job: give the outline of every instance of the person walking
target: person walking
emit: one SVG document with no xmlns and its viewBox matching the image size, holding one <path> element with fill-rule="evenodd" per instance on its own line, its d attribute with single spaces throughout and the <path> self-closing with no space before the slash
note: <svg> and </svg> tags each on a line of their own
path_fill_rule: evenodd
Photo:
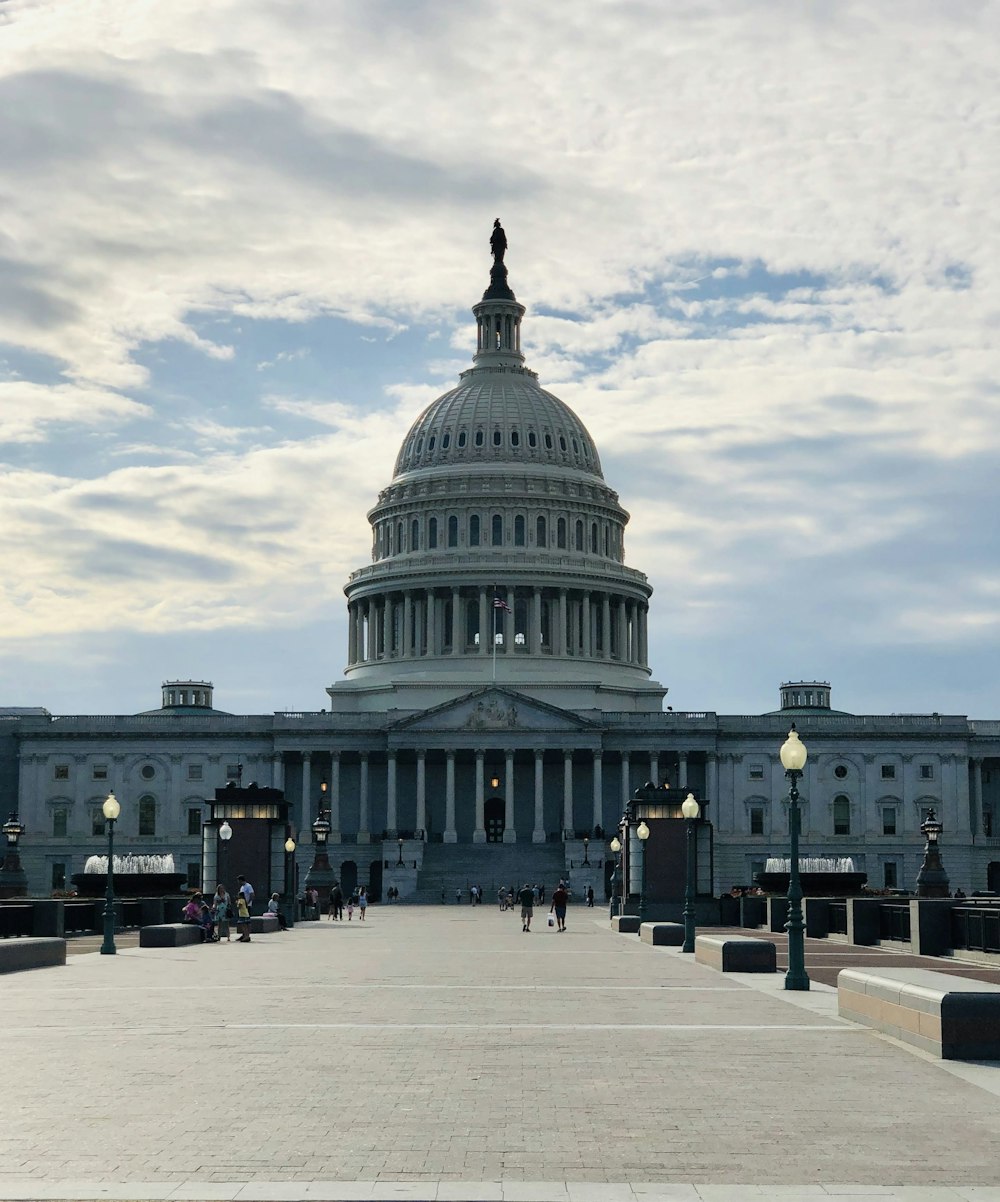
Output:
<svg viewBox="0 0 1000 1202">
<path fill-rule="evenodd" d="M 551 899 L 550 913 L 554 913 L 558 932 L 565 932 L 566 928 L 565 922 L 568 899 L 568 893 L 562 880 L 560 880 L 558 887 L 553 891 Z"/>
<path fill-rule="evenodd" d="M 366 916 L 366 912 L 368 905 L 368 900 L 366 892 L 366 887 L 362 886 L 359 892 L 358 904 L 359 910 L 359 921 L 364 921 Z"/>
<path fill-rule="evenodd" d="M 335 881 L 331 889 L 329 904 L 329 914 L 330 920 L 343 920 L 343 894 L 342 889 L 339 883 Z"/>
<path fill-rule="evenodd" d="M 587 890 L 587 904 L 589 908 L 593 908 L 595 896 L 593 887 L 590 885 Z"/>
<path fill-rule="evenodd" d="M 518 898 L 521 906 L 522 928 L 523 932 L 530 933 L 530 927 L 533 914 L 534 894 L 531 886 L 526 883 L 519 892 Z"/>
</svg>

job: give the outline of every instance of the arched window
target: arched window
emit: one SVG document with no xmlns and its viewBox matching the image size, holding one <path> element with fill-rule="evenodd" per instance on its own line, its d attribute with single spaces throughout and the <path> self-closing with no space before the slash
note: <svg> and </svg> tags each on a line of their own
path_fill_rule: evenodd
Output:
<svg viewBox="0 0 1000 1202">
<path fill-rule="evenodd" d="M 512 430 L 510 435 L 511 445 L 514 447 L 518 447 L 520 444 L 520 436 L 517 429 Z"/>
<path fill-rule="evenodd" d="M 436 441 L 436 436 L 431 435 L 428 441 L 427 449 L 429 453 L 435 449 Z"/>
<path fill-rule="evenodd" d="M 494 514 L 492 518 L 491 527 L 491 537 L 492 545 L 500 547 L 503 543 L 503 520 L 501 514 Z"/>
<path fill-rule="evenodd" d="M 447 450 L 450 446 L 451 436 L 449 432 L 445 432 L 442 436 L 442 449 Z"/>
<path fill-rule="evenodd" d="M 545 517 L 540 515 L 537 519 L 536 524 L 536 545 L 540 547 L 545 547 L 547 535 L 546 522 Z"/>
<path fill-rule="evenodd" d="M 404 546 L 404 530 L 403 521 L 398 521 L 396 529 L 396 554 L 402 553 Z"/>
<path fill-rule="evenodd" d="M 469 546 L 480 546 L 480 519 L 478 515 L 471 515 L 469 519 Z"/>
<path fill-rule="evenodd" d="M 428 522 L 428 549 L 436 549 L 437 545 L 438 527 L 438 522 L 436 517 L 431 517 Z"/>
<path fill-rule="evenodd" d="M 156 801 L 151 795 L 143 795 L 138 802 L 138 835 L 143 836 L 156 836 Z"/>
<path fill-rule="evenodd" d="M 493 433 L 493 445 L 496 447 L 500 447 L 502 444 L 502 434 L 501 430 L 495 429 Z"/>
<path fill-rule="evenodd" d="M 533 431 L 529 431 L 527 436 L 529 448 L 534 449 L 537 447 L 537 434 Z"/>
<path fill-rule="evenodd" d="M 475 434 L 475 446 L 480 449 L 484 444 L 484 433 L 482 429 L 478 429 Z"/>
<path fill-rule="evenodd" d="M 551 434 L 547 433 L 544 436 L 544 441 L 545 449 L 549 450 L 553 450 L 553 442 Z"/>
<path fill-rule="evenodd" d="M 448 547 L 458 547 L 458 519 L 456 515 L 450 515 L 448 519 Z"/>
<path fill-rule="evenodd" d="M 559 447 L 562 452 L 566 454 L 567 448 L 567 443 L 565 438 L 562 434 L 559 437 Z"/>
<path fill-rule="evenodd" d="M 577 519 L 575 526 L 575 546 L 577 551 L 582 552 L 584 549 L 584 528 L 582 520 Z"/>
<path fill-rule="evenodd" d="M 572 440 L 572 446 L 574 454 L 579 454 L 579 445 L 577 439 L 574 437 Z"/>
<path fill-rule="evenodd" d="M 603 528 L 604 532 L 604 553 L 605 557 L 610 557 L 610 531 L 608 526 L 606 523 Z"/>
<path fill-rule="evenodd" d="M 850 802 L 848 797 L 844 795 L 838 795 L 834 798 L 833 807 L 833 826 L 835 835 L 850 835 Z"/>
<path fill-rule="evenodd" d="M 465 447 L 467 443 L 467 433 L 464 429 L 458 433 L 458 442 L 457 444 L 460 449 Z"/>
<path fill-rule="evenodd" d="M 423 438 L 422 436 L 417 439 L 416 446 L 416 454 L 419 455 L 423 452 Z"/>
<path fill-rule="evenodd" d="M 560 517 L 557 522 L 557 547 L 560 549 L 567 549 L 567 523 L 565 518 Z"/>
<path fill-rule="evenodd" d="M 416 518 L 411 521 L 410 544 L 410 550 L 415 551 L 419 550 L 419 522 Z"/>
<path fill-rule="evenodd" d="M 596 522 L 593 522 L 591 529 L 591 551 L 593 554 L 597 554 L 599 549 L 599 541 L 598 526 Z"/>
<path fill-rule="evenodd" d="M 514 546 L 525 546 L 525 520 L 523 516 L 517 514 L 514 521 Z"/>
</svg>

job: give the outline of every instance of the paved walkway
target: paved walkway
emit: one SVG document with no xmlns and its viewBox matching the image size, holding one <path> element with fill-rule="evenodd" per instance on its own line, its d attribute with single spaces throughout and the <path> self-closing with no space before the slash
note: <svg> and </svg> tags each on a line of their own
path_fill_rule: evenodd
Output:
<svg viewBox="0 0 1000 1202">
<path fill-rule="evenodd" d="M 596 1202 L 828 1198 L 1000 1202 L 1000 1064 L 946 1065 L 836 1017 L 835 994 L 821 985 L 808 994 L 784 994 L 779 977 L 723 977 L 677 952 L 611 933 L 603 913 L 573 908 L 566 938 L 542 926 L 525 936 L 518 917 L 486 907 L 372 907 L 366 924 L 308 924 L 251 943 L 73 956 L 66 967 L 0 978 L 5 1102 L 0 1134 L 0 1199 L 422 1199 Z"/>
</svg>

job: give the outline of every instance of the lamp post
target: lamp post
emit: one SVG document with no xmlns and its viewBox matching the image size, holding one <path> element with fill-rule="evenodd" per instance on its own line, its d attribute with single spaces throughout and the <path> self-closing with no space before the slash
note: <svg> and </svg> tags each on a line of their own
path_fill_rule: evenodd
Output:
<svg viewBox="0 0 1000 1202">
<path fill-rule="evenodd" d="M 584 855 L 583 866 L 589 866 L 589 836 L 584 836 L 583 842 L 584 846 Z"/>
<path fill-rule="evenodd" d="M 694 901 L 695 891 L 695 851 L 696 823 L 700 813 L 700 806 L 690 791 L 681 806 L 682 814 L 686 824 L 686 873 L 685 902 L 683 911 L 684 939 L 681 950 L 685 953 L 693 953 L 695 949 L 695 931 L 696 921 Z"/>
<path fill-rule="evenodd" d="M 944 826 L 937 820 L 935 809 L 930 807 L 920 828 L 925 837 L 924 858 L 916 880 L 916 892 L 918 897 L 931 898 L 944 898 L 949 896 L 949 879 L 944 869 L 940 854 L 939 840 Z"/>
<path fill-rule="evenodd" d="M 111 790 L 104 802 L 102 808 L 108 832 L 107 883 L 104 916 L 104 939 L 99 952 L 103 955 L 115 955 L 117 950 L 114 939 L 115 928 L 113 870 L 113 843 L 114 825 L 120 814 L 120 804 Z"/>
<path fill-rule="evenodd" d="M 397 841 L 398 845 L 398 854 L 397 867 L 403 866 L 404 863 L 402 853 L 404 841 L 402 837 L 399 837 Z"/>
<path fill-rule="evenodd" d="M 644 819 L 637 828 L 636 835 L 640 842 L 640 897 L 638 917 L 640 928 L 646 917 L 646 855 L 645 846 L 650 834 L 650 829 Z"/>
<path fill-rule="evenodd" d="M 801 741 L 793 723 L 788 736 L 779 753 L 789 784 L 789 803 L 790 865 L 787 899 L 788 907 L 786 923 L 788 954 L 788 966 L 785 978 L 785 990 L 808 991 L 811 986 L 804 965 L 804 924 L 802 910 L 802 891 L 799 872 L 799 825 L 800 819 L 798 781 L 802 777 L 807 757 L 807 749 Z"/>
<path fill-rule="evenodd" d="M 289 835 L 284 844 L 284 849 L 286 853 L 285 874 L 285 890 L 289 918 L 294 921 L 295 905 L 294 856 L 296 844 L 294 839 Z"/>
<path fill-rule="evenodd" d="M 615 859 L 614 867 L 612 875 L 611 887 L 610 911 L 609 918 L 613 918 L 620 905 L 619 889 L 621 877 L 621 860 L 620 855 L 622 848 L 622 844 L 616 835 L 610 843 L 610 849 Z"/>
<path fill-rule="evenodd" d="M 219 861 L 218 883 L 225 884 L 227 868 L 228 850 L 228 843 L 231 839 L 233 834 L 233 830 L 227 819 L 224 819 L 218 830 L 219 838 L 221 842 Z"/>
<path fill-rule="evenodd" d="M 6 842 L 5 856 L 0 869 L 0 899 L 27 895 L 27 879 L 20 862 L 18 844 L 25 831 L 16 811 L 10 814 L 2 829 Z"/>
</svg>

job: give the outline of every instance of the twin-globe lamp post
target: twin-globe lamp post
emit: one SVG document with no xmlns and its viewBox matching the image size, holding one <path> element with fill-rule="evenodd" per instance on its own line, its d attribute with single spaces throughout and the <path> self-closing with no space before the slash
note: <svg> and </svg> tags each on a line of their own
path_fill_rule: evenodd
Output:
<svg viewBox="0 0 1000 1202">
<path fill-rule="evenodd" d="M 804 965 L 804 925 L 802 909 L 802 891 L 799 872 L 799 830 L 800 818 L 798 782 L 802 777 L 807 758 L 807 749 L 801 741 L 793 723 L 787 739 L 780 749 L 779 755 L 789 782 L 789 803 L 790 865 L 787 899 L 788 904 L 785 928 L 787 933 L 788 967 L 785 978 L 785 990 L 808 991 L 811 986 Z"/>
<path fill-rule="evenodd" d="M 685 902 L 683 912 L 684 938 L 681 951 L 685 953 L 695 953 L 695 937 L 696 917 L 694 900 L 695 896 L 695 869 L 696 859 L 695 855 L 696 821 L 700 814 L 700 806 L 690 791 L 681 805 L 681 809 L 686 825 L 686 873 Z"/>
<path fill-rule="evenodd" d="M 640 842 L 640 884 L 639 921 L 640 928 L 646 917 L 646 857 L 645 846 L 650 834 L 650 829 L 643 819 L 635 832 Z"/>
<path fill-rule="evenodd" d="M 614 917 L 619 908 L 620 900 L 621 861 L 620 854 L 622 850 L 622 843 L 616 835 L 609 845 L 612 853 L 615 858 L 612 876 L 611 903 L 610 917 Z"/>
<path fill-rule="evenodd" d="M 102 808 L 107 827 L 108 838 L 107 883 L 104 916 L 104 939 L 99 952 L 103 955 L 115 955 L 117 950 L 114 939 L 115 927 L 113 869 L 113 839 L 114 825 L 120 814 L 121 807 L 112 790 L 104 802 Z"/>
</svg>

